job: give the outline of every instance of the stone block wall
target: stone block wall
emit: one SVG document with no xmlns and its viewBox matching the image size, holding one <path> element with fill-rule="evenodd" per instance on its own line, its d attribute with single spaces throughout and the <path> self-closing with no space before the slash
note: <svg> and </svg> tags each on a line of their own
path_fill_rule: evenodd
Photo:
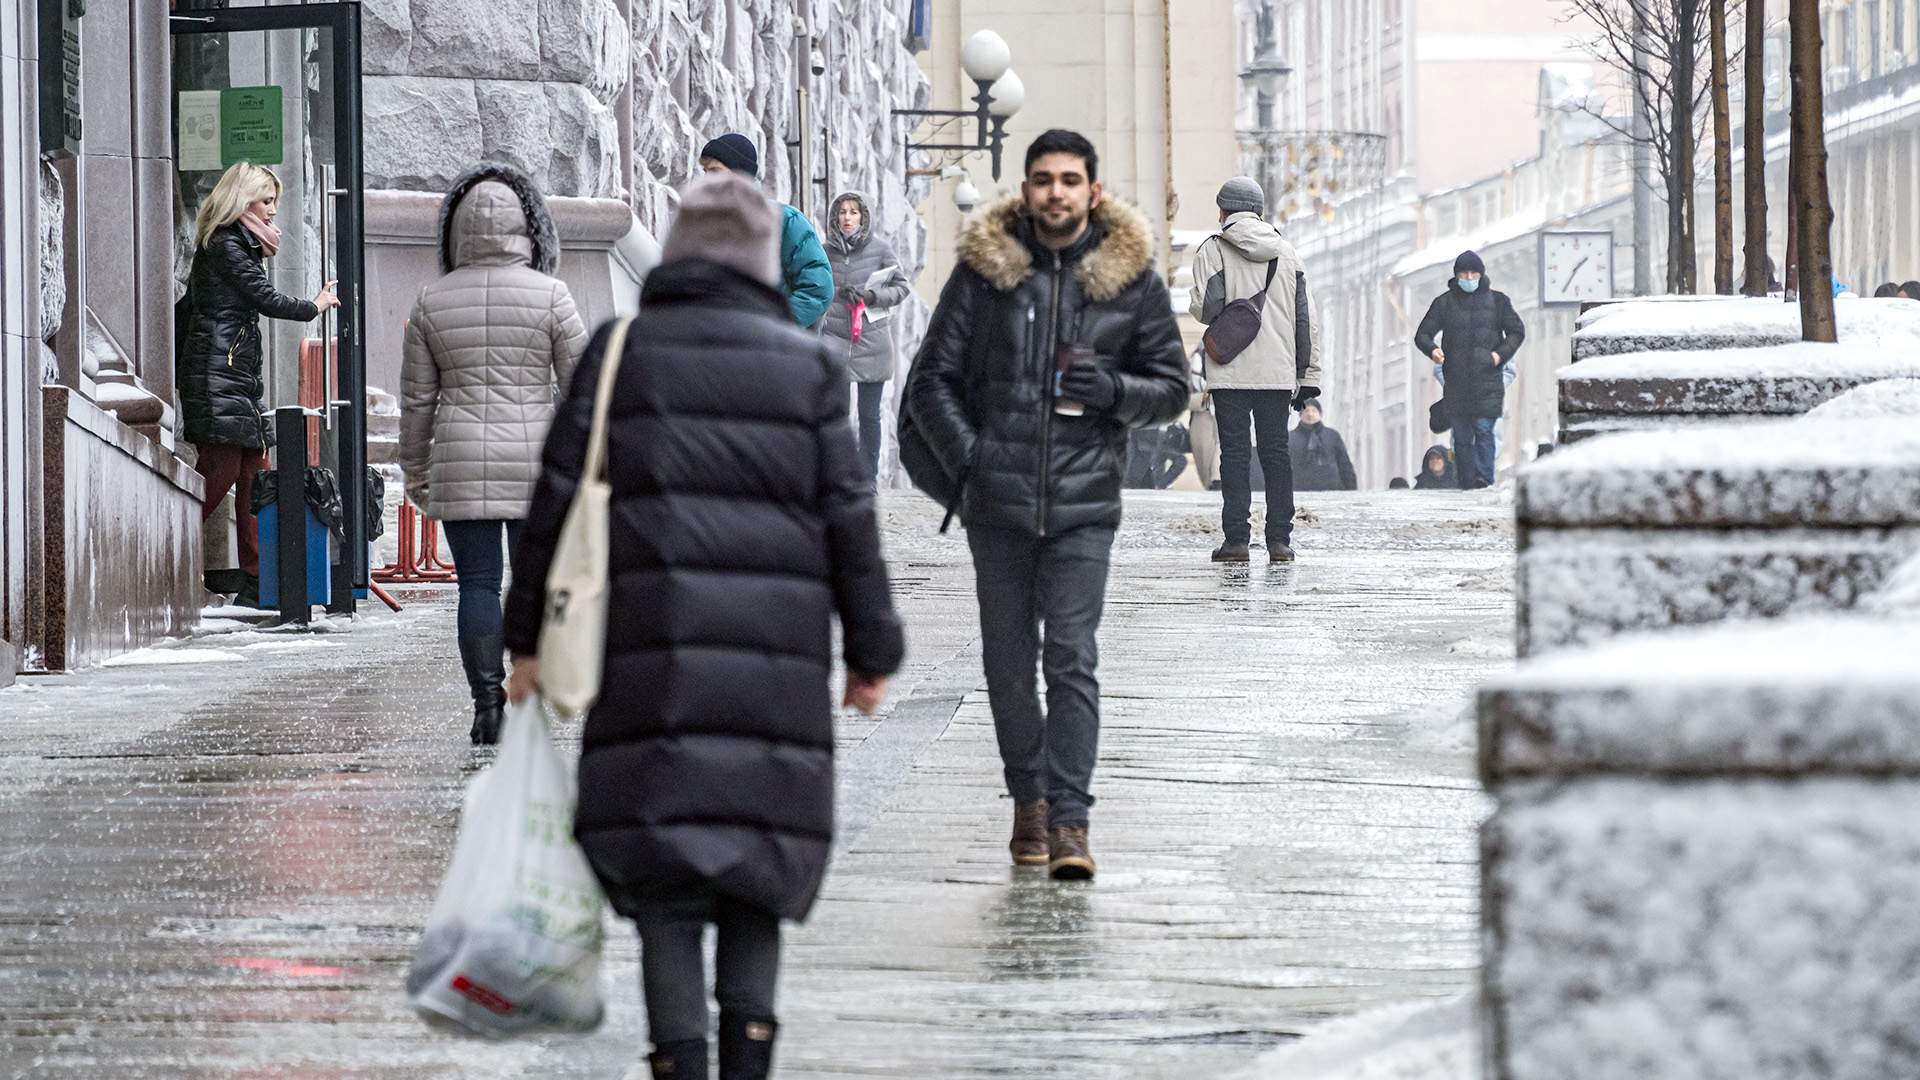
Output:
<svg viewBox="0 0 1920 1080">
<path fill-rule="evenodd" d="M 551 195 L 619 196 L 623 189 L 617 118 L 613 106 L 625 82 L 628 42 L 627 28 L 615 0 L 369 0 L 363 5 L 364 125 L 367 184 L 376 189 L 443 190 L 472 163 L 486 156 L 509 160 L 528 170 Z"/>
<path fill-rule="evenodd" d="M 1813 1076 L 1858 1080 L 1920 1074 L 1914 1015 L 1920 994 L 1920 849 L 1911 824 L 1920 809 L 1920 672 L 1911 659 L 1920 624 L 1911 611 L 1742 624 L 1640 637 L 1533 662 L 1481 689 L 1481 773 L 1499 807 L 1483 833 L 1487 1071 L 1496 1080 L 1621 1080 L 1649 1076 L 1791 1080 Z"/>
</svg>

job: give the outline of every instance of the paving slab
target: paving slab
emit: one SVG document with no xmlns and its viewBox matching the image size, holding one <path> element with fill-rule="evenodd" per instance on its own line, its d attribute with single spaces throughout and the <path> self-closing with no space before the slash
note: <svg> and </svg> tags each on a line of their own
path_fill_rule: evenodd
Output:
<svg viewBox="0 0 1920 1080">
<path fill-rule="evenodd" d="M 1471 687 L 1511 665 L 1513 510 L 1495 494 L 1303 494 L 1296 566 L 1215 567 L 1218 497 L 1147 492 L 1129 502 L 1101 644 L 1104 722 L 1093 837 L 1102 875 L 1092 885 L 1060 886 L 1004 860 L 1010 805 L 1000 790 L 964 536 L 936 534 L 938 511 L 909 493 L 887 499 L 884 526 L 913 655 L 883 716 L 842 720 L 839 849 L 815 918 L 788 936 L 779 1076 L 1186 1078 L 1239 1069 L 1313 1024 L 1379 1005 L 1452 997 L 1476 984 L 1479 940 L 1476 828 L 1489 807 L 1475 781 Z M 82 675 L 27 679 L 0 700 L 0 1078 L 619 1077 L 639 1058 L 645 1040 L 633 934 L 616 926 L 608 948 L 609 1021 L 594 1035 L 486 1045 L 430 1032 L 405 1006 L 400 982 L 453 839 L 462 786 L 490 757 L 469 747 L 449 588 L 405 591 L 406 610 L 294 637 L 214 619 L 207 635 Z"/>
</svg>

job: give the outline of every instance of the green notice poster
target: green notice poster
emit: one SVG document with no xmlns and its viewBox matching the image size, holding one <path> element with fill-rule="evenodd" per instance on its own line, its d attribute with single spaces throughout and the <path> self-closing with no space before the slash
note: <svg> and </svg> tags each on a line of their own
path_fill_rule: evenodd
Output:
<svg viewBox="0 0 1920 1080">
<path fill-rule="evenodd" d="M 224 168 L 243 160 L 263 165 L 282 164 L 284 157 L 282 115 L 282 89 L 278 86 L 225 88 L 220 91 L 221 162 Z"/>
</svg>

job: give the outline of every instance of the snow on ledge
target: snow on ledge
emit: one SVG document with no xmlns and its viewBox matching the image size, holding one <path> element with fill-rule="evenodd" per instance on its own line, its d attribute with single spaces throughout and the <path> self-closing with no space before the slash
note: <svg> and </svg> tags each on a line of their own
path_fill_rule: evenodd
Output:
<svg viewBox="0 0 1920 1080">
<path fill-rule="evenodd" d="M 1742 473 L 1793 472 L 1890 467 L 1920 468 L 1920 424 L 1910 417 L 1891 416 L 1863 419 L 1837 419 L 1811 415 L 1765 425 L 1728 425 L 1675 430 L 1634 431 L 1590 439 L 1555 453 L 1527 467 L 1519 476 L 1524 495 L 1527 480 L 1583 473 L 1637 471 L 1738 472 Z"/>
<path fill-rule="evenodd" d="M 1711 298 L 1666 298 L 1621 301 L 1597 307 L 1580 316 L 1577 339 L 1622 337 L 1669 338 L 1720 338 L 1765 341 L 1797 341 L 1802 334 L 1799 307 L 1776 298 L 1719 297 Z M 1843 298 L 1835 300 L 1835 316 L 1841 343 L 1905 345 L 1920 351 L 1920 303 L 1894 299 Z"/>
<path fill-rule="evenodd" d="M 1874 380 L 1920 377 L 1920 339 L 1911 350 L 1891 349 L 1885 344 L 1849 340 L 1836 344 L 1798 342 L 1784 345 L 1746 346 L 1707 350 L 1657 350 L 1596 357 L 1560 368 L 1556 374 L 1561 383 L 1621 380 L 1674 379 L 1777 380 L 1827 378 Z"/>
<path fill-rule="evenodd" d="M 1551 653 L 1483 684 L 1479 695 L 1484 773 L 1491 783 L 1516 777 L 1620 771 L 1698 775 L 1795 774 L 1815 772 L 1920 773 L 1920 611 L 1889 617 L 1846 615 L 1728 623 L 1619 638 L 1592 648 Z"/>
</svg>

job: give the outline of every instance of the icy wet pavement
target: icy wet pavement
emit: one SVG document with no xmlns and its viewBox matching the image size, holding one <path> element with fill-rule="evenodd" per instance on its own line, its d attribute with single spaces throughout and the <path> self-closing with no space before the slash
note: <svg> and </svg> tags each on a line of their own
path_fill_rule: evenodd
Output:
<svg viewBox="0 0 1920 1080">
<path fill-rule="evenodd" d="M 1103 873 L 1091 886 L 1059 886 L 1004 861 L 1008 818 L 983 690 L 964 538 L 933 535 L 937 515 L 912 496 L 889 503 L 886 528 L 914 654 L 885 717 L 844 721 L 840 850 L 815 919 L 788 937 L 780 1076 L 1191 1078 L 1238 1068 L 1317 1021 L 1380 1004 L 1455 995 L 1473 982 L 1477 954 L 1475 825 L 1485 809 L 1472 775 L 1466 695 L 1474 682 L 1510 662 L 1510 511 L 1488 495 L 1307 495 L 1295 567 L 1210 565 L 1217 501 L 1160 493 L 1131 502 L 1101 642 L 1105 718 L 1093 837 Z M 414 593 L 403 615 L 375 615 L 336 635 L 225 634 L 141 657 L 154 660 L 0 692 L 0 1077 L 619 1077 L 644 1045 L 634 941 L 623 927 L 609 938 L 609 1022 L 590 1037 L 487 1046 L 431 1034 L 407 1011 L 398 985 L 452 838 L 461 786 L 485 756 L 469 750 L 449 591 Z"/>
</svg>

